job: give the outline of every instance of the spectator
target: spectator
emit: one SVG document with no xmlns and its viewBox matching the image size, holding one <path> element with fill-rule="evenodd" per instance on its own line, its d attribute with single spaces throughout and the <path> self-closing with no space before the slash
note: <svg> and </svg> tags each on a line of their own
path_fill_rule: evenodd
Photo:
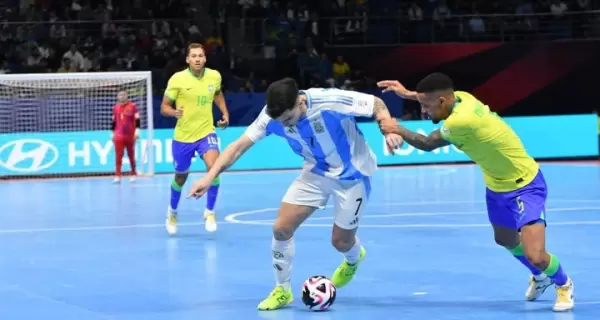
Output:
<svg viewBox="0 0 600 320">
<path fill-rule="evenodd" d="M 568 9 L 567 5 L 562 1 L 560 0 L 552 0 L 552 2 L 550 6 L 550 11 L 556 16 L 562 16 Z"/>
<path fill-rule="evenodd" d="M 84 57 L 78 50 L 76 44 L 71 44 L 70 49 L 66 52 L 64 54 L 62 59 L 66 59 L 70 60 L 72 64 L 75 68 L 79 70 L 83 70 L 85 66 L 84 65 L 85 62 Z"/>
<path fill-rule="evenodd" d="M 341 85 L 349 78 L 350 74 L 350 68 L 347 62 L 345 62 L 343 56 L 338 56 L 335 62 L 333 63 L 332 68 L 333 72 L 333 76 L 338 86 Z"/>
<path fill-rule="evenodd" d="M 63 58 L 62 61 L 62 63 L 60 67 L 57 71 L 57 73 L 69 73 L 76 72 L 75 65 L 69 58 Z"/>
</svg>

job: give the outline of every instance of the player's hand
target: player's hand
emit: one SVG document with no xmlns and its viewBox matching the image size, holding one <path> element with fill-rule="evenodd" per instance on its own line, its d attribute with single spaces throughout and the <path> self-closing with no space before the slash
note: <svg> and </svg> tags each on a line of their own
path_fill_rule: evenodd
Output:
<svg viewBox="0 0 600 320">
<path fill-rule="evenodd" d="M 398 148 L 402 146 L 404 142 L 404 140 L 400 135 L 393 133 L 389 134 L 385 134 L 385 138 L 387 148 L 390 153 L 394 151 L 393 150 Z"/>
<path fill-rule="evenodd" d="M 400 96 L 404 98 L 413 98 L 417 95 L 414 91 L 410 91 L 405 88 L 399 81 L 395 80 L 386 80 L 382 81 L 379 81 L 377 84 L 378 87 L 383 89 L 382 92 L 384 93 L 389 92 L 393 92 Z"/>
<path fill-rule="evenodd" d="M 180 119 L 183 115 L 183 110 L 181 109 L 175 109 L 174 113 L 174 117 L 178 119 Z"/>
<path fill-rule="evenodd" d="M 206 179 L 206 176 L 194 182 L 187 197 L 188 198 L 193 198 L 198 199 L 204 195 L 212 184 L 212 180 L 210 179 Z"/>
<path fill-rule="evenodd" d="M 381 131 L 383 135 L 391 134 L 397 134 L 398 124 L 396 119 L 394 118 L 388 118 L 390 119 L 386 119 L 379 121 L 380 132 Z"/>
<path fill-rule="evenodd" d="M 139 129 L 136 129 L 134 135 L 134 140 L 138 140 L 139 138 Z"/>
<path fill-rule="evenodd" d="M 221 121 L 220 119 L 217 123 L 217 126 L 221 128 L 225 128 L 228 127 L 229 123 L 229 116 L 227 115 L 223 115 Z"/>
</svg>

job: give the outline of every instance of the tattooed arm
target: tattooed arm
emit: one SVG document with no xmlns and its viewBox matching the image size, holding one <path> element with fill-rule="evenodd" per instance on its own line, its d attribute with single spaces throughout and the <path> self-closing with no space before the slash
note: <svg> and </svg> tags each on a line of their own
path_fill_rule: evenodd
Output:
<svg viewBox="0 0 600 320">
<path fill-rule="evenodd" d="M 373 114 L 373 115 L 378 123 L 379 122 L 386 119 L 390 119 L 392 118 L 387 107 L 385 103 L 382 99 L 378 97 L 374 97 Z"/>
<path fill-rule="evenodd" d="M 442 138 L 441 134 L 439 129 L 434 131 L 428 136 L 413 132 L 405 128 L 398 124 L 395 133 L 396 133 L 403 137 L 405 142 L 414 147 L 421 150 L 426 151 L 432 151 L 438 148 L 449 145 L 450 143 Z"/>
</svg>

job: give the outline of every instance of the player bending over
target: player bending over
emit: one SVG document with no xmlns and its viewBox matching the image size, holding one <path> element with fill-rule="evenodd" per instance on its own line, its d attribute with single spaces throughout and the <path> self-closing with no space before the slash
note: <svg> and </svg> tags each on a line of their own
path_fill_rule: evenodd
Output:
<svg viewBox="0 0 600 320">
<path fill-rule="evenodd" d="M 114 179 L 114 183 L 120 183 L 122 174 L 122 159 L 126 148 L 131 170 L 130 182 L 134 182 L 136 177 L 135 143 L 139 136 L 140 119 L 138 110 L 135 104 L 128 99 L 127 91 L 120 91 L 117 96 L 118 102 L 113 106 L 112 127 L 112 138 L 116 156 L 116 175 Z"/>
<path fill-rule="evenodd" d="M 177 210 L 181 195 L 181 190 L 187 179 L 192 159 L 197 155 L 202 158 L 208 170 L 212 167 L 219 154 L 218 138 L 213 123 L 213 101 L 217 104 L 223 115 L 221 120 L 217 122 L 218 127 L 226 128 L 229 122 L 229 116 L 224 96 L 221 90 L 221 76 L 219 72 L 205 67 L 206 57 L 202 45 L 195 43 L 188 45 L 186 60 L 188 68 L 173 75 L 168 81 L 161 107 L 161 115 L 178 118 L 174 133 L 174 139 L 172 143 L 172 153 L 175 169 L 175 177 L 171 185 L 171 199 L 167 214 L 166 227 L 168 234 L 175 234 L 177 230 Z M 208 191 L 206 209 L 204 213 L 205 229 L 210 232 L 216 231 L 217 227 L 214 209 L 219 189 L 219 177 L 215 176 Z"/>
<path fill-rule="evenodd" d="M 276 282 L 276 286 L 269 296 L 258 305 L 258 310 L 275 310 L 291 303 L 293 298 L 290 282 L 292 263 L 294 256 L 294 232 L 316 209 L 326 205 L 330 196 L 334 199 L 334 222 L 332 234 L 332 245 L 346 257 L 331 278 L 336 287 L 343 287 L 352 279 L 359 265 L 365 257 L 365 251 L 355 234 L 363 211 L 368 201 L 371 190 L 371 177 L 377 168 L 376 159 L 355 122 L 354 116 L 374 117 L 379 121 L 391 118 L 386 106 L 381 99 L 368 94 L 332 89 L 310 89 L 300 92 L 294 79 L 286 78 L 272 83 L 267 90 L 267 105 L 242 136 L 228 146 L 205 177 L 195 182 L 190 191 L 190 196 L 198 198 L 209 188 L 211 180 L 230 166 L 248 149 L 267 135 L 274 134 L 285 139 L 294 152 L 305 159 L 302 172 L 289 188 L 283 199 L 273 229 L 272 251 Z M 390 134 L 386 136 L 388 147 L 395 147 L 403 143 L 399 135 Z"/>
<path fill-rule="evenodd" d="M 446 75 L 434 73 L 421 80 L 417 86 L 416 92 L 407 90 L 403 85 L 396 81 L 382 81 L 377 84 L 387 91 L 393 91 L 401 97 L 419 101 L 423 111 L 428 114 L 435 124 L 444 121 L 441 128 L 426 136 L 412 132 L 397 123 L 395 119 L 386 119 L 379 124 L 383 133 L 396 133 L 402 136 L 407 143 L 420 150 L 429 151 L 452 144 L 469 156 L 483 171 L 486 187 L 486 198 L 488 217 L 493 227 L 496 244 L 504 247 L 532 273 L 529 286 L 526 292 L 526 299 L 530 301 L 538 299 L 548 287 L 555 284 L 557 296 L 553 311 L 565 311 L 574 308 L 574 285 L 563 269 L 557 257 L 547 252 L 545 246 L 545 204 L 547 196 L 547 186 L 539 166 L 533 158 L 529 156 L 516 133 L 495 113 L 490 111 L 489 107 L 467 92 L 454 91 L 453 82 Z"/>
</svg>

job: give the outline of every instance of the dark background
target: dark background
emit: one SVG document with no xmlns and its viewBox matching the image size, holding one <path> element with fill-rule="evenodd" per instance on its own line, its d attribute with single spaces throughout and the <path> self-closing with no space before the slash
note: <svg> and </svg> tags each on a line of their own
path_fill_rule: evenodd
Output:
<svg viewBox="0 0 600 320">
<path fill-rule="evenodd" d="M 398 79 L 410 88 L 429 72 L 445 72 L 453 78 L 457 89 L 471 92 L 504 116 L 553 114 L 590 113 L 597 109 L 596 78 L 600 70 L 600 25 L 599 0 L 482 1 L 438 0 L 397 1 L 393 0 L 297 1 L 256 0 L 251 3 L 229 0 L 112 1 L 58 0 L 39 0 L 28 6 L 13 0 L 0 1 L 0 72 L 5 74 L 122 71 L 151 70 L 153 75 L 154 125 L 158 128 L 172 127 L 175 121 L 160 116 L 158 109 L 166 82 L 173 73 L 185 68 L 185 48 L 191 41 L 205 44 L 209 67 L 219 70 L 223 76 L 223 85 L 232 117 L 231 125 L 247 126 L 264 105 L 262 94 L 270 81 L 286 76 L 295 77 L 302 88 L 330 86 L 379 94 L 374 82 L 384 79 Z M 5 121 L 0 124 L 0 132 L 33 131 L 41 129 L 14 121 L 24 114 L 37 117 L 48 112 L 44 96 L 29 97 L 26 106 L 8 98 L 14 88 L 0 82 L 0 112 Z M 62 130 L 107 129 L 111 119 L 69 117 L 68 107 L 75 113 L 80 104 L 67 99 L 58 105 L 66 110 L 60 124 Z M 419 105 L 386 95 L 385 99 L 394 115 L 407 121 L 420 119 Z M 109 108 L 114 102 L 113 94 L 105 93 L 104 102 L 85 106 L 90 109 Z M 342 75 L 334 73 L 335 64 L 347 64 L 349 72 Z M 556 11 L 563 3 L 567 9 Z"/>
</svg>

